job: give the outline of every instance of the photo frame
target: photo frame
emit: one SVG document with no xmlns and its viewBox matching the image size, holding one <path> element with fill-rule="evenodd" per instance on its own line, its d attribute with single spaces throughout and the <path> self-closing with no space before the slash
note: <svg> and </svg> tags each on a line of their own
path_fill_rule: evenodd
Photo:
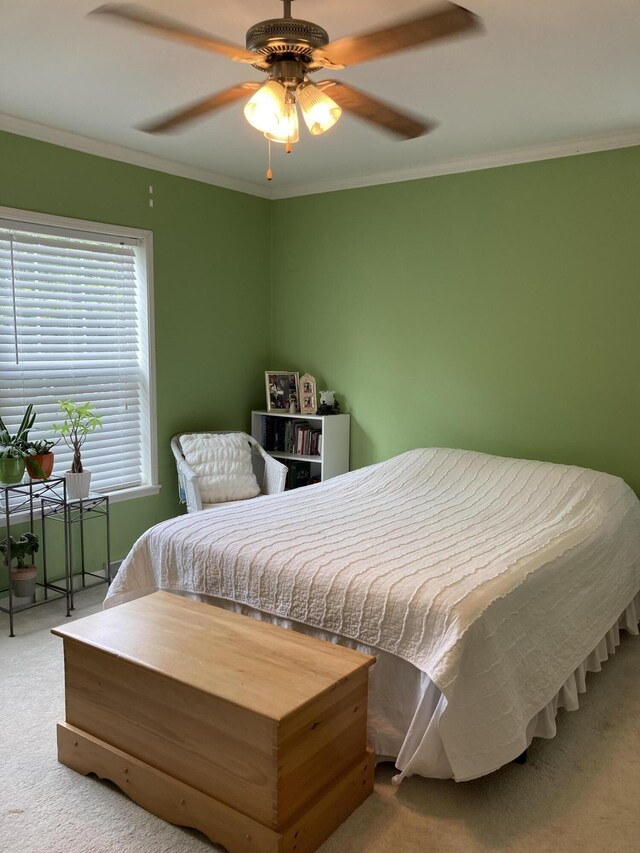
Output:
<svg viewBox="0 0 640 853">
<path fill-rule="evenodd" d="M 306 373 L 299 379 L 300 403 L 300 410 L 302 414 L 313 415 L 317 414 L 317 402 L 316 379 L 311 375 Z"/>
<path fill-rule="evenodd" d="M 299 411 L 299 372 L 283 371 L 265 371 L 265 377 L 267 412 L 289 412 L 293 410 L 294 414 Z"/>
</svg>

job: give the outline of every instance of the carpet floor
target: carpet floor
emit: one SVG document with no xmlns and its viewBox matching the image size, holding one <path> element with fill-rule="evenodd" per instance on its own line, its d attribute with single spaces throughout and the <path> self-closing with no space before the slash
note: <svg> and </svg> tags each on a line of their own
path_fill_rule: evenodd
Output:
<svg viewBox="0 0 640 853">
<path fill-rule="evenodd" d="M 588 691 L 578 712 L 558 715 L 558 736 L 551 741 L 534 740 L 526 765 L 510 765 L 483 779 L 460 784 L 414 777 L 396 787 L 391 784 L 392 765 L 377 767 L 375 793 L 322 845 L 321 853 L 368 853 L 430 851 L 437 853 L 472 853 L 495 850 L 528 853 L 583 851 L 629 853 L 640 850 L 640 639 L 622 634 L 622 644 L 600 674 L 588 676 Z M 210 853 L 220 850 L 195 831 L 171 826 L 140 809 L 111 784 L 77 774 L 56 761 L 55 723 L 64 717 L 62 642 L 48 631 L 65 620 L 61 601 L 16 615 L 16 638 L 7 638 L 8 620 L 0 619 L 0 711 L 3 731 L 0 740 L 0 851 L 8 853 Z M 99 609 L 104 587 L 78 594 L 75 619 Z"/>
</svg>

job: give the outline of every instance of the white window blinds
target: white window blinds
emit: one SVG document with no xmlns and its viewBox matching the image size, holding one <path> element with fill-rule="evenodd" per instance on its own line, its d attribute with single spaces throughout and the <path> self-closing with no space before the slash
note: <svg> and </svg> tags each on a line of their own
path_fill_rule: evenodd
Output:
<svg viewBox="0 0 640 853">
<path fill-rule="evenodd" d="M 106 492 L 150 483 L 150 397 L 146 277 L 140 241 L 66 230 L 61 228 L 35 226 L 33 230 L 0 219 L 0 411 L 10 431 L 16 428 L 28 403 L 33 403 L 37 417 L 30 438 L 54 438 L 50 425 L 63 419 L 58 411 L 58 400 L 89 401 L 103 419 L 104 428 L 91 434 L 82 449 L 83 466 L 92 472 L 92 490 Z M 62 441 L 56 447 L 55 475 L 60 475 L 71 466 L 72 453 Z"/>
</svg>

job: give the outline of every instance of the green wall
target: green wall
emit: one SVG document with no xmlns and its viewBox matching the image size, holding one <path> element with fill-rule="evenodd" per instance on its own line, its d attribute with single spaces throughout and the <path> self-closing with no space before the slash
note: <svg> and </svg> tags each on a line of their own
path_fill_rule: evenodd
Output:
<svg viewBox="0 0 640 853">
<path fill-rule="evenodd" d="M 336 388 L 352 418 L 352 467 L 358 467 L 418 446 L 449 446 L 584 465 L 621 475 L 640 493 L 640 393 L 638 373 L 640 362 L 640 147 L 279 201 L 272 205 L 272 367 L 305 370 L 319 377 L 321 387 Z"/>
<path fill-rule="evenodd" d="M 0 132 L 0 205 L 149 229 L 154 233 L 159 469 L 160 495 L 113 504 L 113 559 L 124 556 L 139 533 L 178 510 L 169 438 L 180 430 L 218 428 L 247 429 L 249 409 L 264 406 L 263 371 L 268 368 L 310 371 L 322 387 L 335 388 L 352 419 L 352 467 L 359 467 L 417 446 L 441 445 L 580 464 L 620 474 L 640 493 L 640 393 L 638 380 L 640 296 L 640 148 L 615 151 L 274 202 Z M 154 209 L 148 206 L 148 184 L 154 184 Z"/>
<path fill-rule="evenodd" d="M 264 264 L 269 250 L 269 202 L 252 196 L 0 132 L 0 205 L 152 230 L 154 238 L 154 268 L 159 478 L 162 488 L 160 495 L 112 504 L 112 558 L 124 557 L 135 539 L 152 524 L 178 512 L 175 469 L 169 447 L 170 437 L 178 431 L 194 429 L 247 429 L 250 409 L 263 404 L 262 378 L 269 346 L 267 323 L 269 296 Z M 154 185 L 154 208 L 149 207 L 148 185 Z"/>
</svg>

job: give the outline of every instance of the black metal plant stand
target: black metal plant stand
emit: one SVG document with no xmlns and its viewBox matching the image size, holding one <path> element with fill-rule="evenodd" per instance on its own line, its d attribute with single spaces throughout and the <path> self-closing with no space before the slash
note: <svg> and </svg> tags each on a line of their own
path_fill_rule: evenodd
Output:
<svg viewBox="0 0 640 853">
<path fill-rule="evenodd" d="M 47 480 L 30 480 L 24 483 L 2 486 L 0 491 L 3 506 L 6 536 L 8 540 L 11 535 L 11 520 L 19 513 L 28 512 L 28 523 L 30 532 L 35 533 L 34 529 L 37 516 L 35 505 L 44 499 L 53 500 L 66 505 L 66 486 L 64 478 L 51 478 Z M 11 558 L 10 544 L 7 550 L 7 587 L 0 590 L 0 611 L 9 614 L 9 636 L 14 638 L 14 614 L 63 597 L 67 600 L 67 617 L 72 609 L 72 598 L 67 585 L 63 588 L 49 581 L 46 563 L 46 551 L 44 537 L 44 521 L 42 521 L 42 537 L 41 548 L 43 572 L 43 581 L 36 583 L 36 589 L 30 602 L 17 604 L 10 576 Z M 67 543 L 65 538 L 65 575 L 67 575 L 68 553 Z"/>
<path fill-rule="evenodd" d="M 77 499 L 67 497 L 63 500 L 54 495 L 45 495 L 41 497 L 43 551 L 43 570 L 46 574 L 46 524 L 48 520 L 62 522 L 64 527 L 65 548 L 65 584 L 64 588 L 55 584 L 50 584 L 56 591 L 68 595 L 70 610 L 74 610 L 75 604 L 74 596 L 76 592 L 101 584 L 111 584 L 110 569 L 111 562 L 110 544 L 109 496 L 90 494 L 87 498 Z M 85 523 L 98 518 L 103 518 L 105 522 L 105 540 L 106 560 L 104 573 L 91 572 L 86 568 L 85 549 Z M 79 528 L 80 544 L 80 566 L 78 570 L 74 565 L 74 546 L 73 531 L 76 524 Z M 76 579 L 80 581 L 78 589 L 75 583 Z"/>
<path fill-rule="evenodd" d="M 0 611 L 9 614 L 9 636 L 14 637 L 14 614 L 62 598 L 66 598 L 68 617 L 75 606 L 75 594 L 83 589 L 111 582 L 110 569 L 111 564 L 109 502 L 109 496 L 90 494 L 87 498 L 79 499 L 67 497 L 65 478 L 52 478 L 1 487 L 7 539 L 11 534 L 11 523 L 18 513 L 28 513 L 28 525 L 31 533 L 35 533 L 35 526 L 39 516 L 41 533 L 40 552 L 42 560 L 42 582 L 36 582 L 36 590 L 31 600 L 25 603 L 17 603 L 10 576 L 11 554 L 9 545 L 7 556 L 9 565 L 7 587 L 0 590 Z M 90 520 L 104 518 L 106 561 L 103 573 L 91 571 L 87 568 L 85 553 L 85 524 Z M 64 563 L 64 577 L 50 581 L 47 559 L 47 529 L 49 520 L 63 523 L 64 537 L 63 557 Z M 80 567 L 74 566 L 74 531 L 79 528 Z"/>
</svg>

